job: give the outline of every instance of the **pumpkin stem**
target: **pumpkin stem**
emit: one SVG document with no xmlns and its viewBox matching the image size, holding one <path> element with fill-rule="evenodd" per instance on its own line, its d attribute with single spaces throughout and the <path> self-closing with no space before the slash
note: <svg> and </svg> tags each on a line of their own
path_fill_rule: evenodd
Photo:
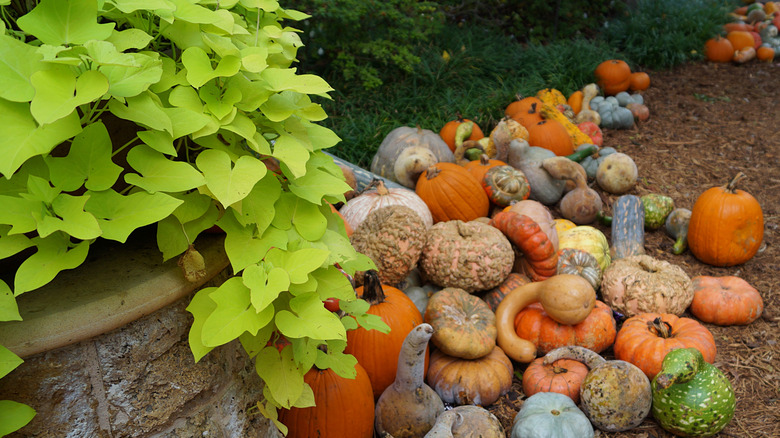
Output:
<svg viewBox="0 0 780 438">
<path fill-rule="evenodd" d="M 373 183 L 371 184 L 375 184 L 376 188 L 377 194 L 383 196 L 389 194 L 389 191 L 382 180 L 380 179 L 375 179 Z"/>
<path fill-rule="evenodd" d="M 661 317 L 657 317 L 652 321 L 648 321 L 648 326 L 651 332 L 653 332 L 662 338 L 666 339 L 672 337 L 672 329 L 671 324 L 667 322 L 662 320 Z"/>
<path fill-rule="evenodd" d="M 433 179 L 435 177 L 440 173 L 440 168 L 439 168 L 434 165 L 428 168 L 426 172 L 426 176 L 427 180 Z"/>
<path fill-rule="evenodd" d="M 560 366 L 554 365 L 552 369 L 552 371 L 556 374 L 563 374 L 568 372 L 568 369 Z"/>
<path fill-rule="evenodd" d="M 740 171 L 737 174 L 728 184 L 725 189 L 730 193 L 735 193 L 736 188 L 736 184 L 743 179 L 747 177 L 744 173 Z"/>
<path fill-rule="evenodd" d="M 490 164 L 489 159 L 490 161 L 490 157 L 487 154 L 483 153 L 480 156 L 480 165 L 486 166 Z"/>
<path fill-rule="evenodd" d="M 372 269 L 365 272 L 362 298 L 372 306 L 378 304 L 385 302 L 385 296 L 381 282 L 378 276 L 378 272 Z"/>
</svg>

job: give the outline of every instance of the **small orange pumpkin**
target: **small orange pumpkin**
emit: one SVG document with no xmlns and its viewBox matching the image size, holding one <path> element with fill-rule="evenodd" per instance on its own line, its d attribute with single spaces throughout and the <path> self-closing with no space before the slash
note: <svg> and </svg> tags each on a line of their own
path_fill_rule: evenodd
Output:
<svg viewBox="0 0 780 438">
<path fill-rule="evenodd" d="M 731 42 L 733 47 L 736 52 L 744 48 L 749 47 L 754 47 L 755 43 L 755 40 L 752 34 L 748 31 L 733 30 L 727 33 L 726 38 Z"/>
<path fill-rule="evenodd" d="M 575 403 L 579 403 L 579 392 L 583 381 L 589 370 L 585 364 L 576 360 L 568 359 L 559 359 L 547 365 L 544 364 L 544 358 L 540 357 L 531 362 L 523 373 L 522 380 L 523 391 L 526 397 L 528 397 L 539 392 L 556 392 L 570 397 Z"/>
<path fill-rule="evenodd" d="M 614 95 L 622 91 L 629 90 L 631 70 L 629 66 L 624 60 L 612 59 L 600 63 L 595 69 L 594 74 L 598 85 L 606 95 Z"/>
<path fill-rule="evenodd" d="M 507 165 L 507 163 L 503 161 L 489 158 L 488 154 L 481 154 L 480 159 L 469 161 L 462 166 L 473 175 L 477 181 L 482 181 L 485 174 L 490 168 L 498 166 Z"/>
<path fill-rule="evenodd" d="M 747 192 L 736 188 L 736 184 L 746 176 L 740 171 L 726 186 L 711 188 L 703 192 L 697 199 L 692 209 L 687 239 L 690 250 L 697 259 L 708 264 L 721 267 L 741 264 L 751 259 L 757 252 L 763 240 L 764 224 L 763 212 L 757 200 Z"/>
<path fill-rule="evenodd" d="M 650 79 L 649 75 L 645 72 L 635 72 L 630 74 L 629 81 L 629 89 L 633 91 L 642 91 L 648 89 L 650 85 Z"/>
<path fill-rule="evenodd" d="M 467 222 L 480 217 L 487 217 L 489 210 L 490 202 L 480 182 L 475 179 L 464 167 L 454 163 L 446 162 L 441 162 L 427 168 L 420 176 L 417 181 L 415 191 L 424 201 L 431 211 L 434 223 L 456 219 Z"/>
<path fill-rule="evenodd" d="M 775 55 L 775 51 L 772 47 L 766 46 L 762 46 L 757 49 L 756 56 L 759 61 L 768 62 L 773 62 Z"/>
<path fill-rule="evenodd" d="M 582 90 L 577 90 L 570 95 L 567 100 L 567 104 L 571 107 L 575 115 L 579 113 L 582 108 L 583 98 L 584 100 L 584 94 Z"/>
<path fill-rule="evenodd" d="M 613 349 L 616 359 L 630 362 L 638 367 L 651 379 L 660 372 L 663 359 L 669 351 L 679 348 L 697 348 L 708 363 L 712 363 L 716 355 L 716 346 L 714 338 L 710 331 L 696 320 L 690 318 L 680 317 L 673 314 L 649 313 L 641 313 L 625 320 L 617 336 Z"/>
<path fill-rule="evenodd" d="M 513 377 L 513 364 L 500 347 L 496 346 L 487 355 L 473 359 L 463 359 L 448 355 L 439 350 L 435 350 L 432 354 L 426 381 L 442 399 L 446 403 L 462 405 L 467 404 L 474 404 L 482 406 L 489 406 L 496 402 L 500 396 L 506 393 L 511 389 Z"/>
<path fill-rule="evenodd" d="M 457 119 L 447 122 L 441 129 L 439 133 L 440 136 L 448 146 L 453 153 L 456 147 L 455 140 L 457 127 L 462 123 L 471 121 L 474 123 L 471 135 L 465 140 L 478 140 L 484 137 L 483 131 L 472 120 L 463 118 L 458 113 Z"/>
<path fill-rule="evenodd" d="M 505 108 L 505 114 L 523 125 L 526 129 L 542 120 L 541 111 L 543 103 L 539 98 L 531 96 L 533 97 L 527 97 L 511 103 Z"/>
<path fill-rule="evenodd" d="M 541 147 L 549 150 L 560 156 L 564 156 L 572 154 L 574 150 L 572 139 L 565 127 L 559 121 L 552 119 L 543 120 L 528 128 L 529 136 L 528 141 L 529 145 Z"/>
<path fill-rule="evenodd" d="M 708 60 L 714 62 L 730 62 L 734 54 L 735 50 L 730 40 L 719 36 L 706 40 L 705 47 L 705 54 Z"/>
<path fill-rule="evenodd" d="M 730 325 L 746 325 L 751 323 L 761 316 L 764 307 L 762 298 L 758 291 L 745 280 L 735 276 L 696 276 L 691 279 L 694 290 L 694 297 L 690 307 L 691 313 L 701 321 L 725 326 Z"/>
</svg>

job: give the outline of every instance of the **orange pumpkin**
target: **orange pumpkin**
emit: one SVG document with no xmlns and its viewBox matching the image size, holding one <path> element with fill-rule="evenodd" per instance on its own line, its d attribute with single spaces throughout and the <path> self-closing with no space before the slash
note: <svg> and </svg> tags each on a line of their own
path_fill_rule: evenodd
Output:
<svg viewBox="0 0 780 438">
<path fill-rule="evenodd" d="M 758 291 L 745 280 L 735 276 L 695 276 L 692 280 L 694 291 L 694 297 L 690 307 L 691 313 L 701 321 L 725 326 L 730 325 L 746 325 L 751 323 L 761 316 L 764 307 L 762 298 Z"/>
<path fill-rule="evenodd" d="M 775 55 L 775 51 L 772 47 L 766 46 L 762 46 L 757 49 L 756 56 L 758 60 L 765 62 L 773 62 Z"/>
<path fill-rule="evenodd" d="M 540 303 L 534 303 L 522 310 L 516 315 L 514 324 L 517 335 L 533 343 L 541 353 L 546 353 L 560 347 L 572 345 L 581 346 L 598 353 L 605 350 L 611 346 L 615 340 L 617 331 L 612 311 L 607 305 L 600 301 L 596 300 L 594 308 L 584 321 L 575 325 L 569 325 L 561 324 L 549 317 Z"/>
<path fill-rule="evenodd" d="M 529 216 L 515 212 L 510 209 L 499 212 L 491 219 L 490 224 L 500 230 L 523 255 L 523 260 L 528 269 L 528 275 L 534 281 L 540 281 L 556 275 L 557 271 L 558 256 L 553 243 L 540 225 Z"/>
<path fill-rule="evenodd" d="M 570 95 L 567 100 L 567 104 L 571 107 L 575 115 L 579 113 L 582 108 L 583 98 L 584 100 L 584 94 L 581 90 L 577 90 Z"/>
<path fill-rule="evenodd" d="M 497 401 L 500 396 L 506 393 L 511 389 L 513 377 L 513 364 L 500 347 L 496 346 L 487 355 L 474 359 L 464 359 L 447 355 L 438 349 L 432 353 L 426 381 L 442 399 L 446 403 L 462 405 L 467 404 L 474 404 L 487 407 Z"/>
<path fill-rule="evenodd" d="M 603 62 L 598 65 L 594 72 L 596 78 L 597 84 L 606 95 L 614 95 L 622 91 L 629 90 L 631 70 L 629 66 L 624 60 L 612 59 Z"/>
<path fill-rule="evenodd" d="M 489 290 L 482 295 L 482 299 L 488 304 L 493 312 L 495 312 L 503 298 L 515 288 L 525 285 L 531 281 L 526 275 L 519 273 L 512 272 L 507 277 L 499 286 Z"/>
<path fill-rule="evenodd" d="M 551 119 L 543 120 L 528 128 L 529 135 L 528 142 L 530 146 L 538 146 L 549 150 L 560 156 L 571 155 L 574 151 L 574 146 L 571 137 L 563 124 L 556 120 Z"/>
<path fill-rule="evenodd" d="M 696 320 L 690 318 L 680 317 L 673 314 L 651 313 L 642 313 L 625 320 L 617 336 L 613 349 L 616 359 L 630 362 L 638 367 L 651 379 L 660 372 L 663 359 L 669 351 L 679 348 L 695 348 L 699 350 L 707 362 L 712 363 L 716 355 L 716 347 L 714 338 L 710 331 Z"/>
<path fill-rule="evenodd" d="M 464 167 L 454 163 L 446 162 L 441 162 L 427 168 L 420 176 L 417 181 L 415 191 L 429 207 L 435 223 L 456 219 L 467 222 L 480 217 L 486 217 L 489 211 L 490 203 L 487 195 L 480 182 L 475 179 Z"/>
<path fill-rule="evenodd" d="M 455 144 L 455 139 L 457 127 L 462 123 L 472 121 L 469 119 L 465 119 L 458 115 L 458 119 L 447 122 L 441 129 L 439 133 L 440 136 L 448 146 L 453 153 L 456 147 Z M 478 140 L 484 137 L 483 131 L 474 122 L 471 135 L 465 140 Z"/>
<path fill-rule="evenodd" d="M 715 266 L 731 266 L 741 264 L 751 259 L 757 252 L 763 240 L 764 220 L 761 206 L 753 196 L 742 190 L 736 188 L 736 184 L 746 175 L 740 171 L 735 178 L 725 186 L 711 188 L 703 192 L 697 199 L 692 209 L 687 239 L 690 250 L 696 258 L 705 263 Z"/>
<path fill-rule="evenodd" d="M 543 120 L 541 116 L 541 111 L 543 103 L 538 97 L 527 97 L 511 103 L 505 108 L 505 114 L 523 125 L 527 129 L 531 126 Z"/>
<path fill-rule="evenodd" d="M 731 42 L 734 49 L 736 51 L 740 50 L 747 47 L 754 47 L 755 40 L 752 34 L 748 31 L 733 30 L 727 33 L 726 38 Z"/>
<path fill-rule="evenodd" d="M 731 41 L 724 37 L 717 36 L 706 41 L 705 46 L 705 54 L 708 60 L 714 62 L 729 62 L 731 61 L 735 51 Z"/>
<path fill-rule="evenodd" d="M 649 75 L 645 72 L 635 72 L 630 74 L 629 81 L 629 89 L 633 91 L 642 91 L 648 89 L 650 85 L 650 79 Z"/>
<path fill-rule="evenodd" d="M 473 175 L 477 181 L 482 181 L 485 174 L 490 168 L 498 166 L 507 165 L 507 163 L 503 161 L 489 158 L 488 154 L 482 154 L 479 160 L 468 161 L 463 167 Z"/>
<path fill-rule="evenodd" d="M 523 373 L 522 380 L 523 391 L 526 397 L 528 397 L 539 392 L 555 392 L 568 396 L 573 400 L 575 404 L 579 402 L 580 395 L 579 394 L 580 388 L 585 377 L 589 371 L 588 367 L 580 361 L 569 359 L 559 359 L 547 365 L 544 364 L 544 358 L 540 357 L 531 362 Z"/>
<path fill-rule="evenodd" d="M 375 404 L 368 373 L 357 363 L 355 367 L 356 374 L 355 378 L 342 377 L 330 368 L 321 370 L 314 367 L 304 375 L 304 382 L 310 386 L 314 395 L 315 406 L 304 408 L 279 409 L 279 421 L 289 428 L 287 438 L 307 438 L 311 437 L 330 438 L 341 438 L 346 436 L 358 438 L 371 438 L 374 432 Z"/>
</svg>

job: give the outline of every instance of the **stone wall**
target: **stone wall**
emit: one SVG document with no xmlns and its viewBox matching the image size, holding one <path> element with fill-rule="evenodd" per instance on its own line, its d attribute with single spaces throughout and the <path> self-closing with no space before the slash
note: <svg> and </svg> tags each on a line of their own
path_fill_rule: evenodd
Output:
<svg viewBox="0 0 780 438">
<path fill-rule="evenodd" d="M 193 319 L 185 309 L 191 298 L 187 297 L 120 328 L 88 340 L 26 358 L 25 363 L 0 380 L 0 398 L 22 402 L 35 408 L 38 414 L 30 423 L 10 437 L 108 437 L 282 437 L 270 421 L 250 409 L 261 397 L 262 385 L 251 362 L 238 342 L 217 348 L 195 364 L 188 345 L 188 332 Z"/>
</svg>

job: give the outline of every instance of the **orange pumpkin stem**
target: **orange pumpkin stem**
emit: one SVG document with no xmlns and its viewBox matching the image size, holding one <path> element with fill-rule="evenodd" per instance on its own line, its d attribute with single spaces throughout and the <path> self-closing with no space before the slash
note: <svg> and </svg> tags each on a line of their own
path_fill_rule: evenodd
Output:
<svg viewBox="0 0 780 438">
<path fill-rule="evenodd" d="M 725 188 L 729 193 L 735 193 L 736 189 L 736 184 L 743 179 L 747 177 L 744 173 L 740 171 L 727 185 Z"/>
<path fill-rule="evenodd" d="M 553 369 L 552 369 L 555 374 L 563 374 L 568 372 L 568 369 L 558 366 L 553 366 Z"/>
<path fill-rule="evenodd" d="M 428 180 L 432 179 L 437 176 L 441 172 L 440 168 L 435 166 L 432 166 L 428 168 L 426 173 L 426 177 Z"/>
<path fill-rule="evenodd" d="M 672 329 L 671 324 L 662 320 L 659 316 L 652 321 L 647 321 L 650 331 L 656 333 L 660 337 L 666 339 L 672 337 Z"/>
<path fill-rule="evenodd" d="M 363 292 L 362 298 L 372 306 L 385 302 L 385 294 L 382 287 L 381 281 L 379 279 L 377 270 L 367 270 L 365 274 Z"/>
</svg>

